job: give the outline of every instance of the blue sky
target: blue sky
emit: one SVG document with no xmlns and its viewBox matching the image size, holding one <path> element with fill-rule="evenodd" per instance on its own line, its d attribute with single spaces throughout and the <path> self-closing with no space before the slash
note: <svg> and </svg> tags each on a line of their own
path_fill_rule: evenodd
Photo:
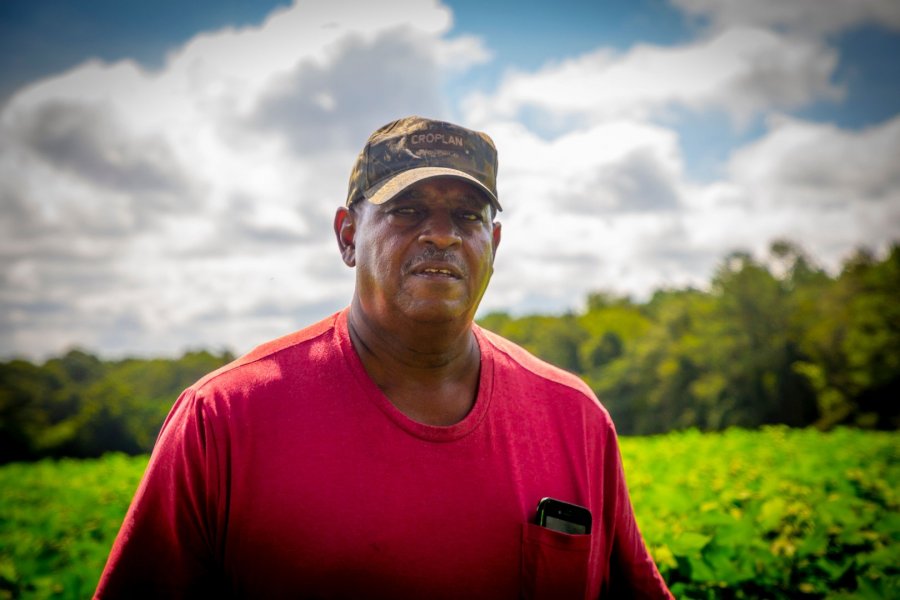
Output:
<svg viewBox="0 0 900 600">
<path fill-rule="evenodd" d="M 83 2 L 3 0 L 0 8 L 0 355 L 47 356 L 77 344 L 104 354 L 172 354 L 194 347 L 228 347 L 238 352 L 339 309 L 349 300 L 353 274 L 339 262 L 329 224 L 335 206 L 341 203 L 352 159 L 371 129 L 411 111 L 453 120 L 491 133 L 500 150 L 504 237 L 482 311 L 549 312 L 578 309 L 590 291 L 605 290 L 643 298 L 657 288 L 704 284 L 727 253 L 744 249 L 764 259 L 771 241 L 790 238 L 831 271 L 860 245 L 882 252 L 900 233 L 900 107 L 900 5 L 894 0 L 728 0 L 500 2 L 398 0 L 371 6 L 349 0 L 293 2 Z"/>
</svg>

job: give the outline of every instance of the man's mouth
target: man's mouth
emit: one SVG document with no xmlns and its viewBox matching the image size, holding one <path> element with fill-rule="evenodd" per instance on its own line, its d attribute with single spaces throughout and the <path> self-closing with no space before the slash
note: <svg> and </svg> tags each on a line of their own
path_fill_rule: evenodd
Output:
<svg viewBox="0 0 900 600">
<path fill-rule="evenodd" d="M 436 275 L 449 277 L 456 278 L 456 275 L 447 269 L 437 268 L 425 268 L 420 271 L 421 274 L 432 275 Z"/>
<path fill-rule="evenodd" d="M 412 275 L 439 278 L 456 279 L 462 279 L 462 273 L 460 269 L 454 265 L 450 264 L 435 264 L 429 261 L 421 263 L 409 270 Z"/>
<path fill-rule="evenodd" d="M 420 254 L 409 261 L 405 266 L 404 271 L 411 275 L 437 279 L 460 280 L 464 278 L 466 271 L 461 259 L 451 251 L 428 248 Z"/>
</svg>

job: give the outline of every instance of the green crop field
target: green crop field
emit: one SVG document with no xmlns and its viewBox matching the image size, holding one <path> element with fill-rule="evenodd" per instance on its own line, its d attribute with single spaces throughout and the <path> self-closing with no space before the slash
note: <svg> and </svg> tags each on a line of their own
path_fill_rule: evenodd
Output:
<svg viewBox="0 0 900 600">
<path fill-rule="evenodd" d="M 709 435 L 691 431 L 647 438 L 626 438 L 621 441 L 627 475 L 641 528 L 666 580 L 678 598 L 900 598 L 900 434 L 841 429 L 824 435 L 816 431 L 773 428 L 755 432 L 735 430 Z M 0 598 L 89 598 L 125 511 L 146 463 L 146 458 L 111 455 L 99 460 L 46 462 L 0 466 Z"/>
<path fill-rule="evenodd" d="M 625 439 L 622 443 L 627 475 L 640 526 L 663 575 L 678 598 L 900 598 L 900 434 L 841 429 L 825 434 L 809 429 L 772 428 L 759 432 L 732 430 L 719 434 L 681 433 L 649 438 Z"/>
</svg>

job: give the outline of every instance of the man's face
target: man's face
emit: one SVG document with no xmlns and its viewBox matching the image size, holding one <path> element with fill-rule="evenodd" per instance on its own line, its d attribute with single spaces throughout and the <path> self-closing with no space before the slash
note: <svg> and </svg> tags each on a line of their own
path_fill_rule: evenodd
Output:
<svg viewBox="0 0 900 600">
<path fill-rule="evenodd" d="M 356 268 L 356 294 L 365 313 L 387 325 L 403 317 L 421 322 L 471 321 L 490 279 L 495 251 L 500 239 L 500 225 L 492 222 L 490 205 L 482 193 L 468 183 L 452 178 L 438 178 L 420 182 L 386 203 L 376 206 L 365 201 L 357 202 L 352 212 L 336 225 L 345 263 Z"/>
</svg>

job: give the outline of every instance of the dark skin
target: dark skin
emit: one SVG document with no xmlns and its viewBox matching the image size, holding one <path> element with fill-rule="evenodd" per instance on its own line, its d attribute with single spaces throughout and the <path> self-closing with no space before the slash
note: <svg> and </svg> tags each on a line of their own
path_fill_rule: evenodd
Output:
<svg viewBox="0 0 900 600">
<path fill-rule="evenodd" d="M 414 420 L 431 425 L 450 425 L 463 419 L 476 401 L 481 356 L 472 328 L 475 312 L 492 275 L 494 256 L 500 241 L 500 224 L 494 221 L 489 200 L 473 185 L 454 178 L 436 178 L 417 183 L 381 206 L 360 200 L 351 208 L 339 207 L 333 224 L 344 263 L 356 269 L 356 285 L 348 317 L 351 340 L 368 374 L 397 408 Z"/>
</svg>

